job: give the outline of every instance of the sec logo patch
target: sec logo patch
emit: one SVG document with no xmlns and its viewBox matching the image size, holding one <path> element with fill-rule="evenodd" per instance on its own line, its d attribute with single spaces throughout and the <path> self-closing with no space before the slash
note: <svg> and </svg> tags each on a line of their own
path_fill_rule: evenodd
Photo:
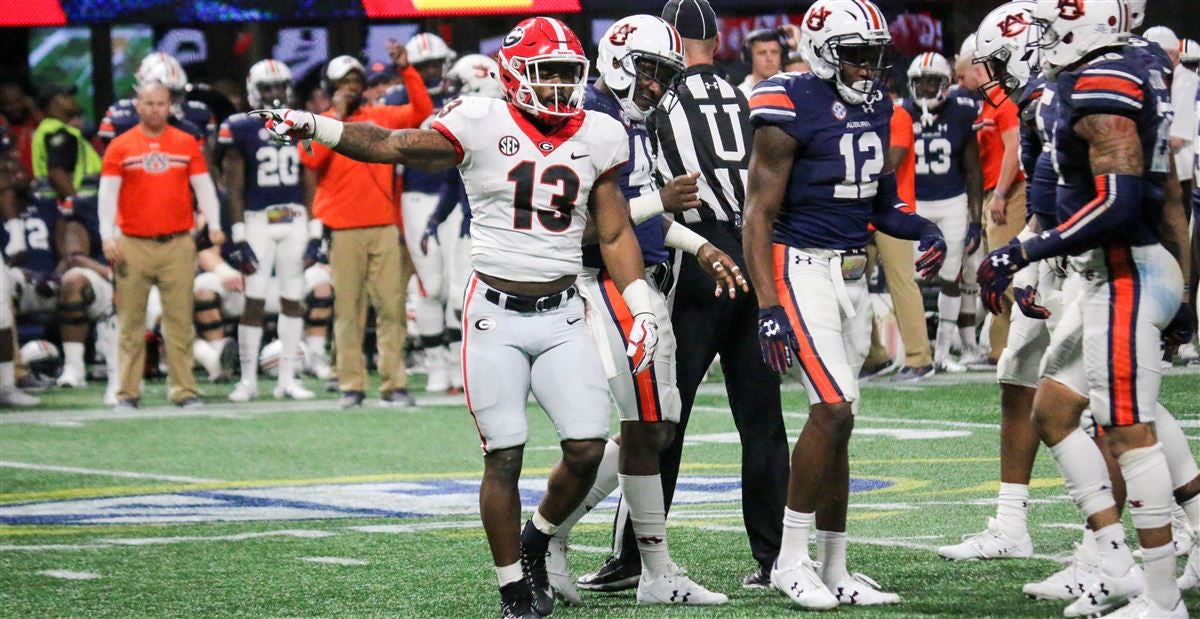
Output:
<svg viewBox="0 0 1200 619">
<path fill-rule="evenodd" d="M 476 330 L 483 332 L 491 330 L 496 326 L 495 320 L 485 317 L 477 320 L 474 324 Z"/>
<path fill-rule="evenodd" d="M 510 156 L 516 154 L 520 148 L 520 144 L 518 139 L 510 135 L 506 135 L 501 138 L 498 143 L 498 149 L 503 155 Z"/>
<path fill-rule="evenodd" d="M 847 113 L 847 107 L 840 101 L 834 101 L 831 110 L 835 118 L 840 121 L 845 120 Z"/>
</svg>

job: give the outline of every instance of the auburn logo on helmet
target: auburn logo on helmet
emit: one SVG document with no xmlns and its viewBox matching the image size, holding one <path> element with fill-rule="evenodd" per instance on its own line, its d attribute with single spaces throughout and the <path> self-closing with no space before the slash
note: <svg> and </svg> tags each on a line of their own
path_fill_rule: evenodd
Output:
<svg viewBox="0 0 1200 619">
<path fill-rule="evenodd" d="M 1024 13 L 1018 13 L 1006 15 L 999 25 L 999 27 L 1004 37 L 1015 37 L 1026 31 L 1029 25 L 1029 21 Z"/>
<path fill-rule="evenodd" d="M 1080 18 L 1085 15 L 1084 0 L 1058 0 L 1058 11 L 1061 18 L 1069 20 L 1075 20 Z"/>
<path fill-rule="evenodd" d="M 831 12 L 827 7 L 819 6 L 812 9 L 807 16 L 806 25 L 809 29 L 815 31 L 823 29 L 826 21 Z"/>
<path fill-rule="evenodd" d="M 612 33 L 609 38 L 610 42 L 614 45 L 619 46 L 624 46 L 626 43 L 628 38 L 633 32 L 637 30 L 637 26 L 630 24 L 624 24 Z"/>
</svg>

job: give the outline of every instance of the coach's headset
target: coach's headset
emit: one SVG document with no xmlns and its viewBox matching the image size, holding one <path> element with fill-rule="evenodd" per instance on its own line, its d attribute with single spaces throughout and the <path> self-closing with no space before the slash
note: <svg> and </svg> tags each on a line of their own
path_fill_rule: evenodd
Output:
<svg viewBox="0 0 1200 619">
<path fill-rule="evenodd" d="M 785 63 L 791 51 L 790 43 L 788 33 L 783 29 L 779 27 L 773 28 L 766 28 L 754 30 L 748 33 L 743 40 L 742 47 L 742 57 L 744 62 L 749 65 L 752 65 L 752 44 L 759 42 L 775 42 L 779 44 L 781 49 L 781 63 Z"/>
</svg>

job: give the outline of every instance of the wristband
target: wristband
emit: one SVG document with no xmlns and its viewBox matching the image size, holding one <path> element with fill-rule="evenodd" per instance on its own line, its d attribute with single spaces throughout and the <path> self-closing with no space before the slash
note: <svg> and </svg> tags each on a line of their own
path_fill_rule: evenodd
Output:
<svg viewBox="0 0 1200 619">
<path fill-rule="evenodd" d="M 625 287 L 621 294 L 631 314 L 635 316 L 639 314 L 648 313 L 653 314 L 653 307 L 651 299 L 651 290 L 648 283 L 642 279 L 637 279 Z"/>
<path fill-rule="evenodd" d="M 677 222 L 673 222 L 667 230 L 664 240 L 666 245 L 673 248 L 679 249 L 689 254 L 694 255 L 698 254 L 701 247 L 708 242 L 705 238 Z"/>
<path fill-rule="evenodd" d="M 245 240 L 245 222 L 237 222 L 232 224 L 231 229 L 231 235 L 233 243 L 239 243 Z"/>
<path fill-rule="evenodd" d="M 320 239 L 323 235 L 324 225 L 323 227 L 323 222 L 315 217 L 314 217 L 308 221 L 308 235 L 310 239 Z"/>
<path fill-rule="evenodd" d="M 313 140 L 331 148 L 335 147 L 340 141 L 344 126 L 342 122 L 328 117 L 313 114 L 314 123 Z"/>
<path fill-rule="evenodd" d="M 657 215 L 663 213 L 664 207 L 659 190 L 652 192 L 640 195 L 630 200 L 630 213 L 632 221 L 636 225 L 644 222 Z"/>
</svg>

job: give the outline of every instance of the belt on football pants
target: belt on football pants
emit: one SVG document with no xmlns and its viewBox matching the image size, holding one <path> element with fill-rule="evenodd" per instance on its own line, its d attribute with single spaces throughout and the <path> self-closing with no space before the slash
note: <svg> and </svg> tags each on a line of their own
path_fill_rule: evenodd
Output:
<svg viewBox="0 0 1200 619">
<path fill-rule="evenodd" d="M 574 297 L 578 293 L 574 285 L 563 291 L 552 295 L 540 297 L 508 294 L 489 287 L 484 293 L 485 299 L 504 309 L 521 313 L 539 313 L 554 310 Z"/>
<path fill-rule="evenodd" d="M 857 281 L 865 275 L 867 256 L 865 248 L 849 250 L 815 249 L 801 249 L 795 250 L 810 256 L 827 260 L 831 280 L 836 298 L 847 318 L 853 318 L 857 313 L 850 299 L 845 283 Z"/>
</svg>

